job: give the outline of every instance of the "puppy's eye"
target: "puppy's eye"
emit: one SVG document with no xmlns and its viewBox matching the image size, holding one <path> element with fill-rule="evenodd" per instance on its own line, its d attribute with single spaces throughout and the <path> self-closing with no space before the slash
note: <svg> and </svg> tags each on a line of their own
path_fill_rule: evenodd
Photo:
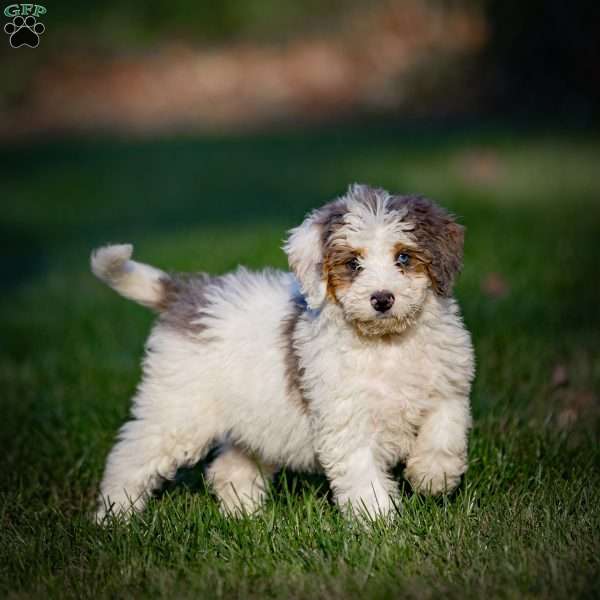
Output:
<svg viewBox="0 0 600 600">
<path fill-rule="evenodd" d="M 354 272 L 358 272 L 362 270 L 362 267 L 359 261 L 356 257 L 354 257 L 347 262 L 346 265 L 350 271 Z"/>
<path fill-rule="evenodd" d="M 409 254 L 405 253 L 399 253 L 396 259 L 397 266 L 398 265 L 402 267 L 406 267 L 410 264 L 411 260 L 411 258 Z"/>
</svg>

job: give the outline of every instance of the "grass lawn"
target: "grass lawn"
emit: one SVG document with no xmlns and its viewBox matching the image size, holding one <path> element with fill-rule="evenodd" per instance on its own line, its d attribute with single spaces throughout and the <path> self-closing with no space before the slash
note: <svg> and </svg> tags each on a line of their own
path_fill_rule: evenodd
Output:
<svg viewBox="0 0 600 600">
<path fill-rule="evenodd" d="M 110 140 L 56 142 L 0 149 L 1 254 L 0 335 L 0 595 L 4 597 L 109 597 L 246 598 L 597 597 L 600 593 L 600 463 L 598 406 L 600 385 L 600 135 L 480 127 L 439 130 L 371 125 L 235 138 L 184 138 L 130 142 Z M 254 267 L 287 264 L 279 248 L 285 230 L 299 221 L 305 211 L 344 191 L 355 180 L 431 195 L 458 214 L 467 228 L 465 268 L 456 290 L 477 351 L 478 373 L 472 396 L 475 424 L 470 443 L 470 468 L 459 490 L 451 498 L 433 500 L 415 496 L 403 485 L 402 511 L 394 523 L 366 528 L 344 521 L 330 503 L 324 479 L 288 473 L 279 475 L 266 511 L 256 518 L 225 520 L 203 483 L 201 466 L 182 473 L 132 524 L 98 528 L 85 517 L 93 505 L 103 464 L 118 427 L 124 421 L 140 371 L 139 362 L 152 317 L 146 310 L 117 296 L 88 274 L 89 249 L 106 241 L 132 241 L 141 260 L 169 269 L 223 272 L 241 263 Z"/>
</svg>

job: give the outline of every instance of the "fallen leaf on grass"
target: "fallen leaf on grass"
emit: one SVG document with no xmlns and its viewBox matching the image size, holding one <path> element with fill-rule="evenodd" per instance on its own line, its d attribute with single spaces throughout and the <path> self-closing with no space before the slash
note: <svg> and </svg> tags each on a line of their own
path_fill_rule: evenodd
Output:
<svg viewBox="0 0 600 600">
<path fill-rule="evenodd" d="M 506 296 L 510 291 L 510 286 L 503 276 L 496 272 L 489 272 L 483 279 L 481 283 L 481 290 L 486 295 L 493 298 L 498 298 Z"/>
<path fill-rule="evenodd" d="M 564 364 L 557 364 L 554 368 L 552 375 L 552 386 L 555 388 L 561 387 L 567 385 L 569 382 L 569 376 L 567 368 Z"/>
</svg>

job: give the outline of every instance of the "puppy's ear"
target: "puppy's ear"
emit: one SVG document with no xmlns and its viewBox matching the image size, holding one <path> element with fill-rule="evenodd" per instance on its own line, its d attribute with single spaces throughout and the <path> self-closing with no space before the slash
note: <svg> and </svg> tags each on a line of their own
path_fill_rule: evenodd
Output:
<svg viewBox="0 0 600 600">
<path fill-rule="evenodd" d="M 434 259 L 429 266 L 430 275 L 433 282 L 435 291 L 440 295 L 445 296 L 450 296 L 456 279 L 462 268 L 463 262 L 464 234 L 464 227 L 454 222 L 450 216 L 450 221 L 444 225 L 437 240 L 437 250 L 435 254 Z"/>
<path fill-rule="evenodd" d="M 401 202 L 408 210 L 407 219 L 413 221 L 414 225 L 413 235 L 427 260 L 427 269 L 435 292 L 441 296 L 450 296 L 456 278 L 462 269 L 464 238 L 464 227 L 457 223 L 452 215 L 432 201 L 423 197 L 400 197 Z"/>
<path fill-rule="evenodd" d="M 344 223 L 344 219 L 347 212 L 347 200 L 344 196 L 310 213 L 301 225 L 291 230 L 283 249 L 287 254 L 290 267 L 299 281 L 301 289 L 310 308 L 317 309 L 321 307 L 326 298 L 327 292 L 326 274 L 324 268 L 324 255 L 325 249 L 336 229 Z"/>
<path fill-rule="evenodd" d="M 301 225 L 289 231 L 289 236 L 283 248 L 287 255 L 290 268 L 300 283 L 301 290 L 305 297 L 308 305 L 312 309 L 318 309 L 324 302 L 326 295 L 326 283 L 323 268 L 323 249 L 324 221 L 321 208 L 309 214 Z"/>
</svg>

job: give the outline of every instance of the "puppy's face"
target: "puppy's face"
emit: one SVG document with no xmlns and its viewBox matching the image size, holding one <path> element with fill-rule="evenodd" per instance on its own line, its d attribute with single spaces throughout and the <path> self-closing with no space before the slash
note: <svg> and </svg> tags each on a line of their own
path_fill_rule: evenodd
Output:
<svg viewBox="0 0 600 600">
<path fill-rule="evenodd" d="M 334 302 L 341 307 L 345 318 L 363 336 L 379 336 L 401 333 L 416 320 L 429 293 L 450 296 L 453 281 L 460 268 L 462 259 L 463 231 L 444 210 L 425 198 L 412 196 L 392 196 L 382 190 L 356 185 L 351 187 L 345 196 L 312 213 L 300 227 L 292 231 L 286 247 L 290 263 L 312 308 L 322 307 L 324 302 Z"/>
<path fill-rule="evenodd" d="M 362 335 L 382 335 L 400 332 L 412 323 L 421 310 L 431 283 L 427 271 L 425 260 L 415 243 L 404 229 L 402 221 L 391 213 L 372 213 L 366 205 L 357 204 L 340 222 L 331 226 L 325 241 L 323 266 L 328 299 L 342 307 L 346 320 L 352 323 Z"/>
</svg>

